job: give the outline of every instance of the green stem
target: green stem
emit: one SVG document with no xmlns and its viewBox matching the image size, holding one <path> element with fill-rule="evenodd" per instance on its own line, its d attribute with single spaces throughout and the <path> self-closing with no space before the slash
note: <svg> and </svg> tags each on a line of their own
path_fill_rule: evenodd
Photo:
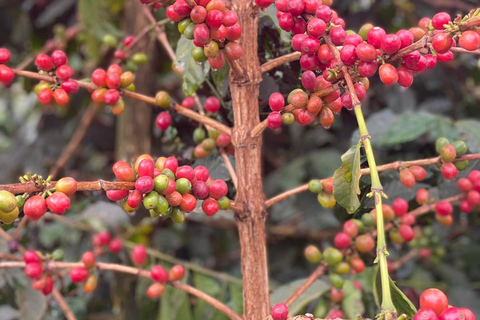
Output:
<svg viewBox="0 0 480 320">
<path fill-rule="evenodd" d="M 380 181 L 374 156 L 368 131 L 361 108 L 359 106 L 354 108 L 354 110 L 358 124 L 361 138 L 367 157 L 372 183 L 372 192 L 375 201 L 377 225 L 377 262 L 379 263 L 382 289 L 382 296 L 381 307 L 383 311 L 395 311 L 395 309 L 391 296 L 389 275 L 388 273 L 387 258 L 388 254 L 385 237 L 382 203 L 383 188 Z"/>
</svg>

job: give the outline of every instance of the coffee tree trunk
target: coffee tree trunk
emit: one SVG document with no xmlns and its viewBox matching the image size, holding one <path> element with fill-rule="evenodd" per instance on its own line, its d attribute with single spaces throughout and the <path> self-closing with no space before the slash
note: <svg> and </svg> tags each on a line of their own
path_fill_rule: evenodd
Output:
<svg viewBox="0 0 480 320">
<path fill-rule="evenodd" d="M 144 153 L 150 153 L 151 147 L 151 125 L 152 109 L 150 105 L 144 102 L 132 101 L 122 114 L 118 117 L 116 131 L 116 159 L 129 161 Z M 154 39 L 148 36 L 144 36 L 135 47 L 134 52 L 143 52 L 150 58 L 146 64 L 140 65 L 136 74 L 135 84 L 137 88 L 142 88 L 142 92 L 149 95 L 154 95 L 154 76 L 152 73 L 154 61 Z M 125 1 L 124 16 L 124 27 L 125 33 L 134 35 L 138 34 L 149 24 L 148 20 L 144 18 L 142 4 L 138 1 Z"/>
<path fill-rule="evenodd" d="M 238 182 L 236 204 L 241 208 L 236 214 L 240 240 L 243 282 L 244 312 L 245 319 L 265 319 L 270 311 L 270 299 L 269 295 L 265 229 L 266 211 L 262 180 L 261 159 L 262 137 L 250 137 L 250 131 L 259 121 L 259 108 L 258 101 L 261 78 L 260 66 L 257 55 L 258 49 L 257 39 L 258 17 L 258 10 L 252 0 L 235 0 L 232 2 L 233 10 L 237 13 L 243 29 L 241 42 L 244 54 L 238 61 L 241 72 L 230 71 L 230 86 L 235 120 L 232 139 L 235 149 Z"/>
</svg>

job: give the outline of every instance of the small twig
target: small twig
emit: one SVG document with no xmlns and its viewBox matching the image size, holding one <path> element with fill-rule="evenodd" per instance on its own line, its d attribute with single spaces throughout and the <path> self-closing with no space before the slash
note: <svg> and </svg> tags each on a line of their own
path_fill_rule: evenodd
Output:
<svg viewBox="0 0 480 320">
<path fill-rule="evenodd" d="M 471 54 L 480 55 L 480 49 L 475 50 L 471 51 L 465 49 L 460 47 L 453 47 L 449 49 L 453 52 L 462 53 L 466 53 Z"/>
<path fill-rule="evenodd" d="M 20 236 L 21 232 L 21 230 L 25 227 L 29 220 L 29 219 L 26 215 L 20 222 L 20 223 L 16 229 L 13 236 L 13 240 L 18 240 Z"/>
<path fill-rule="evenodd" d="M 301 56 L 301 52 L 294 52 L 289 54 L 280 56 L 265 63 L 261 65 L 261 72 L 264 73 L 269 71 L 273 69 L 286 63 L 294 61 L 299 60 Z"/>
<path fill-rule="evenodd" d="M 284 302 L 287 306 L 291 306 L 312 284 L 319 278 L 324 275 L 326 268 L 324 265 L 319 265 L 313 272 Z"/>
<path fill-rule="evenodd" d="M 441 157 L 436 157 L 434 158 L 430 158 L 418 160 L 406 161 L 396 161 L 388 164 L 382 165 L 377 166 L 377 170 L 380 172 L 391 170 L 397 170 L 401 167 L 410 167 L 415 165 L 422 166 L 430 165 L 434 164 L 441 163 Z M 292 189 L 277 195 L 267 200 L 265 204 L 267 208 L 294 195 L 304 192 L 308 190 L 308 183 Z M 467 160 L 475 160 L 480 159 L 480 152 L 475 154 L 468 154 L 457 158 L 453 161 L 456 162 Z M 370 174 L 370 168 L 361 169 L 361 175 Z M 323 182 L 323 179 L 319 180 Z"/>
<path fill-rule="evenodd" d="M 70 307 L 66 302 L 64 298 L 60 292 L 55 288 L 53 288 L 52 293 L 52 294 L 54 298 L 57 302 L 60 308 L 64 313 L 65 316 L 67 320 L 77 320 L 77 319 L 74 314 Z"/>
<path fill-rule="evenodd" d="M 143 10 L 143 11 L 148 20 L 154 25 L 154 28 L 157 34 L 157 38 L 158 40 L 162 45 L 166 51 L 171 60 L 174 61 L 176 57 L 175 53 L 169 43 L 165 33 L 160 26 L 158 26 L 157 22 L 153 16 L 150 9 L 144 5 Z"/>
<path fill-rule="evenodd" d="M 237 188 L 237 181 L 238 181 L 236 173 L 232 165 L 228 156 L 223 148 L 221 148 L 220 151 L 221 156 L 230 175 L 235 188 Z"/>
<path fill-rule="evenodd" d="M 397 270 L 403 265 L 407 262 L 418 257 L 420 254 L 420 250 L 418 249 L 411 249 L 410 251 L 403 256 L 396 260 L 390 263 L 389 269 L 393 270 Z"/>
<path fill-rule="evenodd" d="M 53 178 L 57 176 L 59 172 L 66 164 L 74 152 L 75 152 L 82 141 L 89 127 L 95 116 L 97 107 L 92 102 L 87 108 L 82 116 L 79 126 L 75 130 L 73 134 L 71 139 L 51 170 L 49 175 Z"/>
</svg>

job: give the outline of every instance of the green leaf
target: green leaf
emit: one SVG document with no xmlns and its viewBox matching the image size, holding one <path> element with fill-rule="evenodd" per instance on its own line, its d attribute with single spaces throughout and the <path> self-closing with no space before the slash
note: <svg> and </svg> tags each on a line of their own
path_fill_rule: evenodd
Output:
<svg viewBox="0 0 480 320">
<path fill-rule="evenodd" d="M 341 157 L 342 161 L 342 166 L 336 170 L 333 177 L 334 181 L 334 196 L 337 202 L 345 208 L 348 213 L 353 213 L 359 208 L 360 204 L 358 197 L 360 193 L 359 181 L 361 176 L 360 171 L 360 153 L 361 143 L 358 143 L 356 146 L 352 147 Z"/>
<path fill-rule="evenodd" d="M 224 87 L 225 84 L 224 81 L 228 75 L 229 73 L 230 67 L 228 63 L 225 63 L 223 67 L 219 69 L 213 70 L 212 68 L 212 77 L 214 82 L 216 86 L 223 87 Z M 228 81 L 227 83 L 227 87 L 228 85 Z"/>
<path fill-rule="evenodd" d="M 291 316 L 299 314 L 306 305 L 312 301 L 318 298 L 329 291 L 331 287 L 329 283 L 323 280 L 316 280 L 289 308 L 289 315 Z M 280 302 L 284 302 L 306 279 L 299 279 L 281 286 L 272 292 L 271 297 L 271 304 L 273 305 Z"/>
<path fill-rule="evenodd" d="M 365 310 L 364 304 L 362 299 L 362 295 L 361 291 L 356 288 L 351 280 L 346 280 L 344 284 L 343 289 L 345 293 L 344 297 L 342 301 L 342 309 L 345 315 L 345 319 L 355 319 L 360 316 L 364 314 Z"/>
<path fill-rule="evenodd" d="M 435 140 L 441 137 L 445 137 L 451 141 L 458 140 L 460 135 L 457 129 L 451 119 L 445 117 L 437 116 L 431 124 L 431 129 L 430 134 Z"/>
<path fill-rule="evenodd" d="M 192 320 L 193 318 L 191 310 L 189 301 L 189 297 L 187 293 L 181 290 L 176 289 L 170 286 L 166 286 L 166 289 L 162 296 L 160 304 L 160 311 L 157 319 L 160 320 L 167 319 L 171 319 Z"/>
<path fill-rule="evenodd" d="M 457 128 L 466 138 L 465 140 L 469 149 L 472 153 L 476 153 L 480 152 L 480 121 L 476 120 L 460 120 L 462 121 L 457 121 L 455 125 Z"/>
<path fill-rule="evenodd" d="M 209 295 L 216 298 L 220 295 L 221 289 L 218 281 L 212 278 L 199 273 L 193 273 L 193 280 L 195 288 L 199 289 Z M 203 320 L 212 319 L 216 313 L 216 309 L 215 309 L 203 300 L 198 300 L 195 306 L 194 311 L 194 319 L 199 320 Z"/>
<path fill-rule="evenodd" d="M 382 142 L 383 145 L 387 146 L 399 144 L 407 142 L 414 140 L 428 131 L 430 124 L 435 121 L 438 117 L 434 115 L 428 113 L 422 112 L 406 112 L 392 124 L 384 138 Z"/>
<path fill-rule="evenodd" d="M 241 314 L 243 313 L 243 286 L 238 284 L 232 283 L 230 285 L 230 298 L 232 306 L 232 308 L 236 313 Z"/>
<path fill-rule="evenodd" d="M 175 67 L 182 72 L 183 83 L 182 88 L 184 92 L 187 96 L 192 95 L 205 80 L 205 75 L 208 71 L 209 65 L 205 64 L 206 72 L 200 63 L 199 65 L 194 59 L 192 55 L 192 51 L 195 47 L 192 41 L 182 36 L 179 40 L 177 44 L 176 53 L 176 58 L 174 62 Z"/>
<path fill-rule="evenodd" d="M 406 297 L 404 293 L 398 288 L 393 280 L 389 277 L 390 288 L 391 292 L 392 301 L 396 310 L 397 314 L 405 314 L 409 317 L 412 317 L 416 314 L 417 310 L 410 300 Z M 379 266 L 376 266 L 374 272 L 374 295 L 376 303 L 380 307 L 382 299 L 382 290 L 380 273 Z"/>
</svg>

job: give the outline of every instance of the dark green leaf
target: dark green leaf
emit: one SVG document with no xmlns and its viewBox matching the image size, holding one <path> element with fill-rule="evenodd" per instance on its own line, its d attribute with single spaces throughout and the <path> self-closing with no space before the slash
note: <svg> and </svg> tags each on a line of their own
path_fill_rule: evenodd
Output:
<svg viewBox="0 0 480 320">
<path fill-rule="evenodd" d="M 217 280 L 199 273 L 193 273 L 193 280 L 195 288 L 200 290 L 213 297 L 218 298 L 221 292 L 221 289 Z M 198 300 L 195 306 L 194 311 L 194 320 L 203 320 L 212 319 L 216 313 L 216 309 L 215 309 L 203 300 Z"/>
<path fill-rule="evenodd" d="M 174 66 L 180 71 L 182 72 L 183 83 L 182 88 L 184 92 L 187 96 L 192 95 L 205 80 L 205 74 L 209 66 L 202 67 L 202 65 L 197 63 L 194 59 L 192 55 L 192 51 L 195 47 L 192 41 L 182 36 L 179 40 L 177 45 L 176 52 L 176 58 L 174 62 Z"/>
<path fill-rule="evenodd" d="M 230 283 L 230 298 L 232 306 L 232 309 L 239 314 L 243 314 L 243 286 L 238 284 L 232 283 Z"/>
<path fill-rule="evenodd" d="M 160 304 L 160 311 L 157 320 L 171 319 L 192 320 L 193 318 L 191 310 L 189 301 L 189 297 L 187 293 L 181 290 L 176 289 L 170 286 L 166 286 L 166 289 L 162 296 Z"/>
<path fill-rule="evenodd" d="M 365 309 L 362 299 L 362 295 L 361 291 L 356 288 L 351 280 L 346 280 L 344 284 L 343 289 L 345 293 L 344 297 L 342 301 L 342 309 L 345 315 L 345 319 L 355 319 L 359 316 L 364 315 Z"/>
<path fill-rule="evenodd" d="M 428 113 L 420 112 L 408 112 L 404 114 L 394 122 L 383 139 L 382 144 L 386 146 L 398 144 L 408 142 L 414 140 L 423 134 L 428 130 L 430 124 L 437 119 L 437 116 Z"/>
<path fill-rule="evenodd" d="M 451 141 L 458 140 L 460 135 L 458 131 L 455 127 L 453 123 L 450 119 L 444 117 L 438 116 L 431 124 L 431 129 L 430 134 L 435 140 L 441 137 L 445 137 Z"/>
<path fill-rule="evenodd" d="M 337 202 L 345 208 L 348 213 L 353 213 L 359 208 L 360 204 L 358 197 L 360 193 L 359 183 L 360 175 L 360 153 L 361 143 L 359 143 L 354 147 L 352 147 L 341 157 L 342 161 L 342 166 L 336 170 L 333 177 L 334 181 L 334 196 Z"/>
<path fill-rule="evenodd" d="M 413 317 L 417 311 L 415 307 L 412 303 L 405 295 L 396 285 L 394 281 L 389 277 L 390 288 L 391 292 L 392 301 L 396 310 L 397 314 L 405 314 L 410 317 Z M 378 306 L 380 306 L 382 299 L 382 290 L 380 273 L 378 265 L 374 271 L 374 282 L 375 280 L 374 289 L 374 294 L 375 300 Z"/>
<path fill-rule="evenodd" d="M 331 286 L 328 282 L 321 280 L 316 280 L 289 308 L 289 314 L 290 316 L 299 314 L 304 307 L 313 300 L 318 298 L 330 290 Z M 271 297 L 271 301 L 272 305 L 280 302 L 284 302 L 306 279 L 300 279 L 286 284 L 278 288 L 272 292 Z"/>
<path fill-rule="evenodd" d="M 470 151 L 476 153 L 480 152 L 480 121 L 471 119 L 469 120 L 465 120 L 457 121 L 455 125 L 460 132 L 465 135 L 466 139 L 465 140 Z"/>
<path fill-rule="evenodd" d="M 214 82 L 216 86 L 222 87 L 225 85 L 224 81 L 228 75 L 229 73 L 230 68 L 228 63 L 224 63 L 226 64 L 221 68 L 220 69 L 212 70 L 212 77 Z M 226 84 L 227 84 L 228 87 L 228 81 Z"/>
</svg>

